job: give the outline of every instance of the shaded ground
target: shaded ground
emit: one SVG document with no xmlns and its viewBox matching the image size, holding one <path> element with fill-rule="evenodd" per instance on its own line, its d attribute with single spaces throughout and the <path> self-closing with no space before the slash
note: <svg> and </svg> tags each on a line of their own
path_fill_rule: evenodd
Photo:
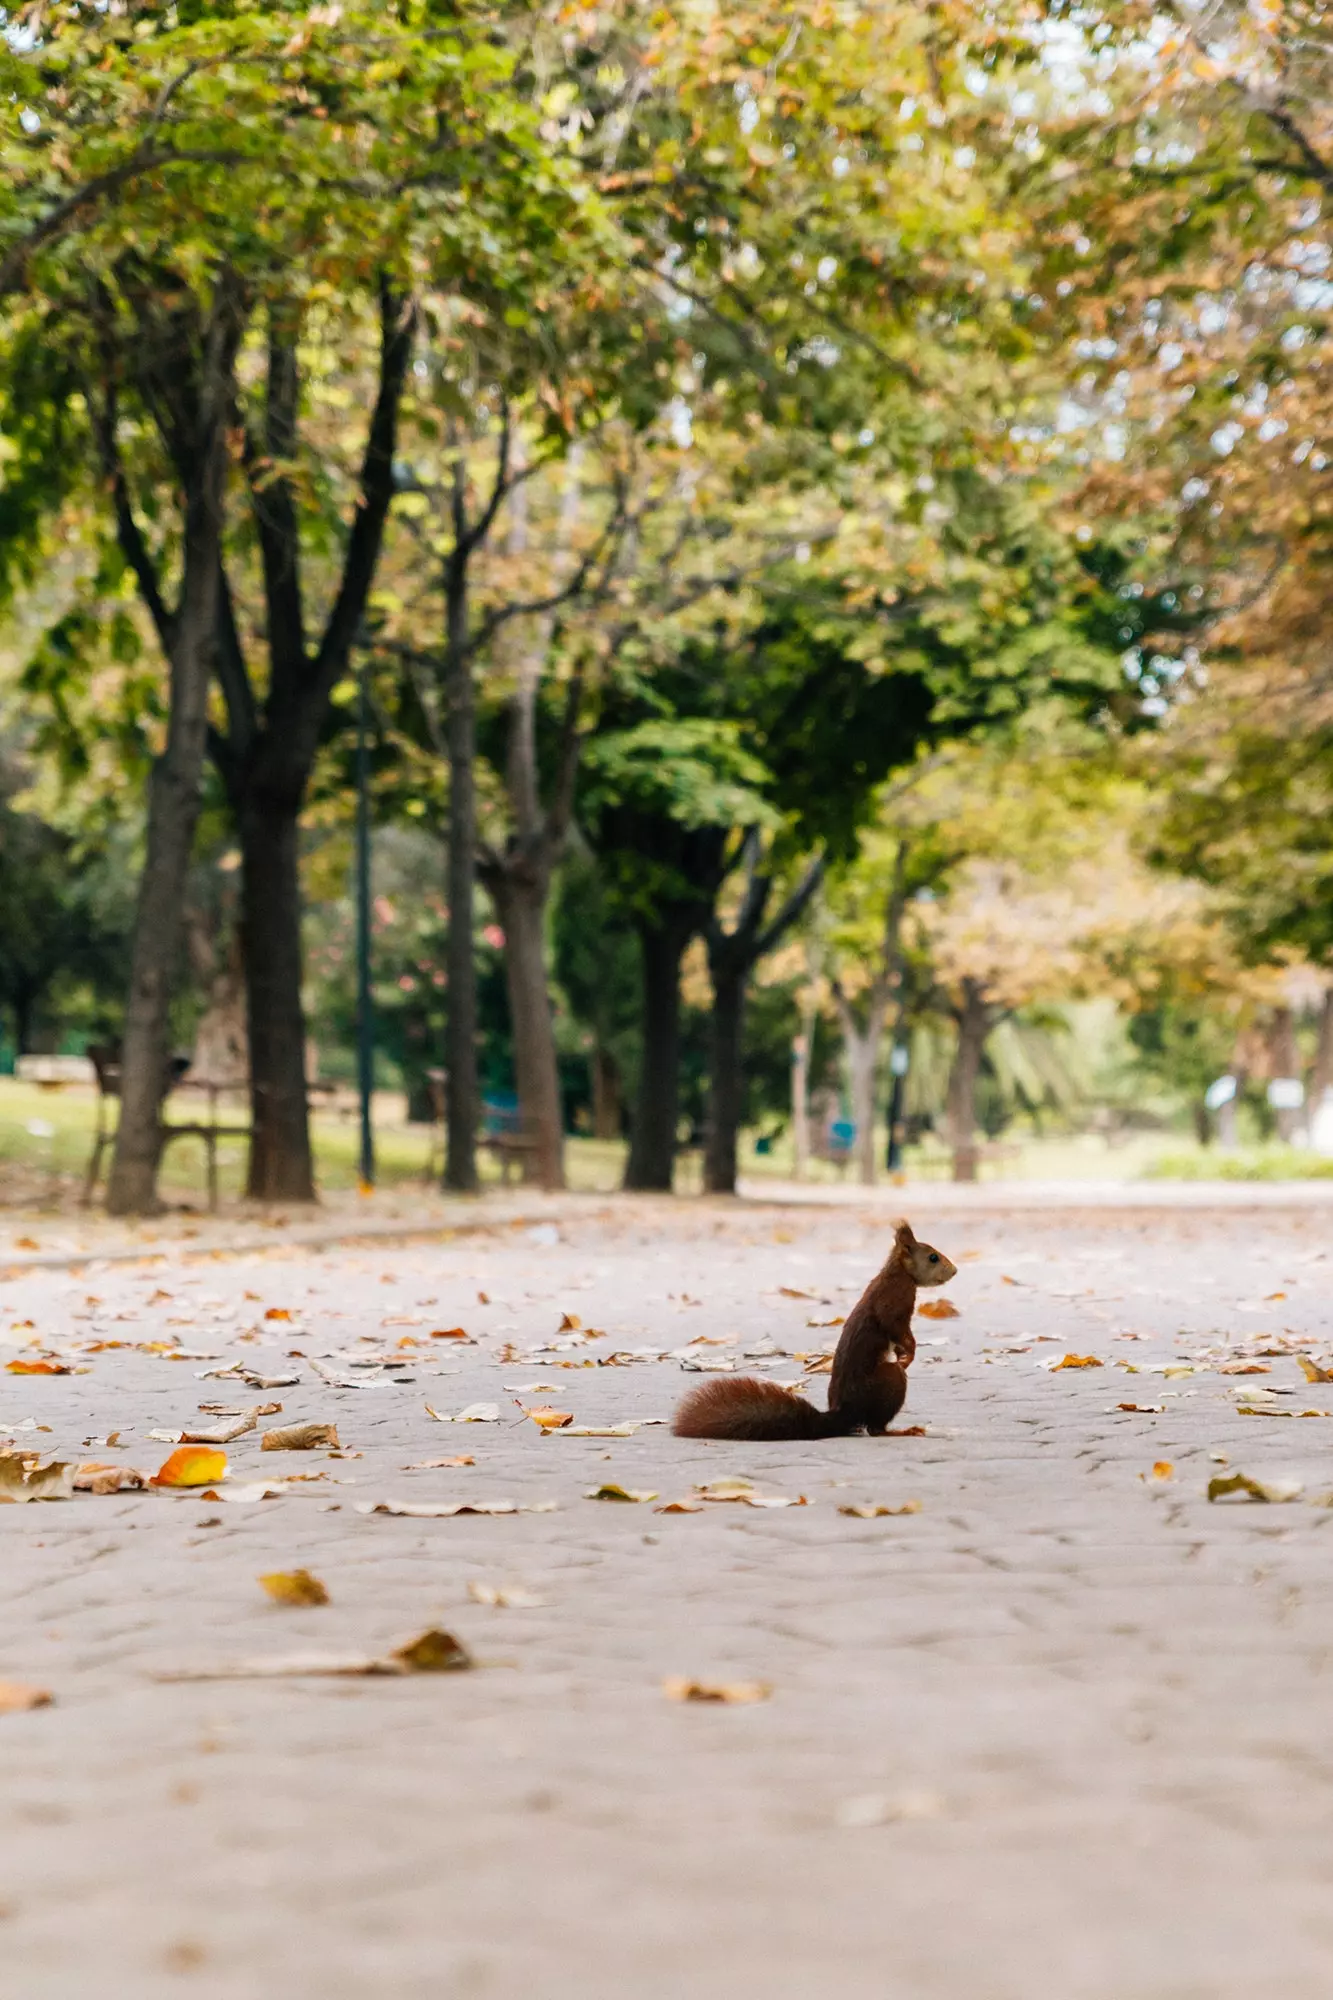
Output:
<svg viewBox="0 0 1333 2000">
<path fill-rule="evenodd" d="M 6 1808 L 0 1842 L 0 1959 L 15 1994 L 520 2000 L 881 2000 L 1255 2000 L 1324 2000 L 1333 1987 L 1333 1763 L 1325 1745 L 1333 1639 L 1330 1437 L 1333 1385 L 1305 1381 L 1295 1351 L 1330 1359 L 1333 1237 L 1328 1207 L 998 1212 L 935 1190 L 913 1195 L 913 1221 L 960 1262 L 956 1320 L 926 1322 L 906 1414 L 927 1436 L 757 1448 L 684 1443 L 651 1424 L 620 1440 L 541 1435 L 517 1405 L 556 1404 L 587 1426 L 666 1416 L 692 1376 L 677 1357 L 585 1365 L 630 1349 L 725 1360 L 752 1348 L 775 1379 L 793 1380 L 884 1250 L 884 1209 L 567 1203 L 539 1222 L 490 1223 L 445 1241 L 272 1249 L 216 1259 L 173 1245 L 168 1263 L 25 1271 L 0 1283 L 5 1358 L 54 1351 L 88 1373 L 0 1377 L 0 1423 L 56 1454 L 156 1466 L 171 1448 L 146 1434 L 211 1421 L 199 1402 L 283 1401 L 280 1420 L 336 1420 L 348 1456 L 261 1454 L 256 1433 L 227 1447 L 236 1483 L 280 1471 L 323 1474 L 253 1506 L 157 1493 L 0 1509 L 0 1676 L 50 1687 L 54 1707 L 0 1717 Z M 406 1679 L 159 1682 L 156 1673 L 302 1649 L 381 1651 L 438 1622 L 485 1663 L 475 1673 Z M 681 1516 L 582 1496 L 604 1479 L 673 1499 L 731 1473 L 810 1504 L 770 1510 L 723 1503 Z M 380 1499 L 555 1501 L 553 1513 L 417 1520 L 356 1512 Z M 662 1694 L 667 1675 L 771 1682 L 772 1699 L 750 1707 L 678 1705 Z M 1292 1505 L 1208 1505 L 1208 1476 L 1235 1469 L 1304 1483 Z M 298 1612 L 270 1604 L 256 1577 L 300 1564 L 324 1578 L 332 1604 Z M 231 1359 L 299 1383 L 269 1392 L 200 1376 Z M 518 1587 L 544 1601 L 505 1610 L 472 1601 L 469 1584 Z M 911 1500 L 919 1513 L 859 1521 L 839 1505 Z M 100 1346 L 109 1340 L 182 1341 L 198 1359 Z M 500 1423 L 432 1422 L 479 1400 L 500 1405 Z M 403 1355 L 410 1381 L 351 1362 Z M 1100 1368 L 1048 1369 L 1063 1352 L 1099 1358 Z M 1264 1376 L 1217 1372 L 1258 1353 Z M 462 1452 L 473 1467 L 408 1470 Z M 428 1337 L 462 1324 L 476 1345 Z M 313 1362 L 368 1386 L 332 1386 Z"/>
</svg>

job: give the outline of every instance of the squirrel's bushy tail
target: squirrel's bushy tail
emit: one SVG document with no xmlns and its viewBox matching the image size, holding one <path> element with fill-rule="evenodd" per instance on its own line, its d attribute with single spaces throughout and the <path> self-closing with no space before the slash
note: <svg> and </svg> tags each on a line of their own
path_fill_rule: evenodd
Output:
<svg viewBox="0 0 1333 2000">
<path fill-rule="evenodd" d="M 747 1441 L 775 1441 L 815 1439 L 837 1434 L 838 1427 L 830 1416 L 807 1403 L 801 1395 L 788 1391 L 778 1384 L 751 1377 L 712 1380 L 692 1390 L 677 1408 L 671 1425 L 676 1436 Z"/>
</svg>

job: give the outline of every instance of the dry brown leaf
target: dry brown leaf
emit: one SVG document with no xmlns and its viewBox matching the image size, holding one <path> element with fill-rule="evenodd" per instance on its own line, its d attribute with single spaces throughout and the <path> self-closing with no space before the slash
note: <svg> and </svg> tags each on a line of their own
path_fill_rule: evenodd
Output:
<svg viewBox="0 0 1333 2000">
<path fill-rule="evenodd" d="M 60 1376 L 67 1375 L 72 1371 L 68 1364 L 47 1359 L 32 1360 L 14 1359 L 5 1364 L 7 1372 L 17 1375 L 30 1376 Z"/>
<path fill-rule="evenodd" d="M 429 1337 L 436 1340 L 458 1340 L 470 1343 L 472 1337 L 460 1326 L 448 1329 L 441 1329 L 432 1331 Z"/>
<path fill-rule="evenodd" d="M 641 1503 L 652 1501 L 658 1497 L 656 1491 L 629 1489 L 615 1482 L 605 1482 L 598 1486 L 585 1490 L 585 1497 L 596 1500 Z"/>
<path fill-rule="evenodd" d="M 842 1505 L 837 1509 L 840 1515 L 861 1519 L 910 1515 L 918 1513 L 923 1510 L 921 1500 L 914 1499 L 897 1506 L 891 1506 L 880 1504 L 862 1504 Z"/>
<path fill-rule="evenodd" d="M 673 1514 L 700 1513 L 706 1511 L 704 1503 L 700 1500 L 688 1498 L 664 1504 L 654 1509 L 658 1514 Z"/>
<path fill-rule="evenodd" d="M 65 1500 L 71 1498 L 74 1488 L 75 1467 L 67 1462 L 55 1462 L 43 1468 L 30 1464 L 25 1457 L 16 1453 L 4 1452 L 0 1454 L 0 1503 L 19 1503 Z"/>
<path fill-rule="evenodd" d="M 1298 1363 L 1306 1379 L 1311 1383 L 1333 1381 L 1333 1370 L 1321 1367 L 1310 1358 L 1302 1355 L 1297 1357 Z"/>
<path fill-rule="evenodd" d="M 493 1403 L 478 1403 L 467 1406 L 456 1415 L 440 1412 L 427 1402 L 424 1406 L 428 1416 L 437 1422 L 444 1423 L 461 1422 L 499 1422 L 501 1413 L 498 1405 Z"/>
<path fill-rule="evenodd" d="M 475 1456 L 464 1454 L 459 1454 L 454 1456 L 433 1459 L 414 1463 L 403 1468 L 405 1470 L 440 1469 L 475 1466 Z"/>
<path fill-rule="evenodd" d="M 1153 1405 L 1145 1405 L 1134 1402 L 1121 1402 L 1115 1407 L 1118 1411 L 1131 1413 L 1152 1414 L 1163 1413 L 1165 1405 L 1161 1404 Z"/>
<path fill-rule="evenodd" d="M 822 1296 L 811 1291 L 786 1285 L 778 1287 L 779 1293 L 783 1296 L 810 1301 L 823 1302 Z"/>
<path fill-rule="evenodd" d="M 567 1427 L 573 1423 L 573 1413 L 559 1410 L 549 1406 L 541 1406 L 527 1409 L 526 1414 L 543 1432 L 559 1430 Z"/>
<path fill-rule="evenodd" d="M 122 1490 L 137 1490 L 146 1487 L 149 1482 L 148 1474 L 131 1467 L 111 1465 L 90 1461 L 78 1465 L 73 1482 L 75 1491 L 87 1491 L 97 1495 L 113 1494 Z"/>
<path fill-rule="evenodd" d="M 23 1236 L 15 1240 L 15 1248 L 26 1251 L 38 1251 L 40 1246 L 37 1241 L 29 1236 Z"/>
<path fill-rule="evenodd" d="M 54 1699 L 48 1690 L 29 1684 L 0 1681 L 0 1714 L 24 1712 L 51 1705 Z"/>
<path fill-rule="evenodd" d="M 1264 1375 L 1272 1372 L 1269 1366 L 1260 1362 L 1233 1362 L 1219 1364 L 1216 1372 L 1222 1375 L 1239 1376 Z"/>
<path fill-rule="evenodd" d="M 293 1320 L 294 1315 L 289 1309 L 272 1307 L 266 1310 L 263 1317 L 266 1321 L 274 1321 L 289 1322 Z"/>
<path fill-rule="evenodd" d="M 227 1470 L 227 1455 L 219 1450 L 200 1445 L 185 1445 L 172 1452 L 148 1483 L 158 1487 L 185 1488 L 208 1486 L 224 1478 Z"/>
<path fill-rule="evenodd" d="M 180 1432 L 180 1440 L 184 1443 L 226 1444 L 257 1429 L 261 1406 L 255 1406 L 241 1414 L 212 1426 L 195 1429 L 185 1429 Z"/>
<path fill-rule="evenodd" d="M 325 1447 L 341 1449 L 336 1425 L 311 1422 L 274 1428 L 261 1435 L 261 1451 L 299 1451 Z"/>
<path fill-rule="evenodd" d="M 825 1319 L 808 1318 L 806 1322 L 807 1327 L 817 1329 L 839 1327 L 845 1325 L 845 1316 L 835 1316 Z"/>
<path fill-rule="evenodd" d="M 1067 1369 L 1075 1369 L 1098 1368 L 1104 1365 L 1099 1358 L 1089 1355 L 1082 1356 L 1070 1353 L 1063 1356 L 1053 1367 L 1051 1373 Z"/>
<path fill-rule="evenodd" d="M 695 1491 L 703 1501 L 739 1503 L 761 1508 L 784 1508 L 790 1506 L 804 1506 L 808 1504 L 806 1496 L 788 1496 L 764 1494 L 757 1491 L 748 1479 L 741 1477 L 728 1477 L 696 1485 Z"/>
<path fill-rule="evenodd" d="M 579 1331 L 582 1327 L 582 1322 L 579 1315 L 563 1312 L 558 1329 L 559 1332 L 572 1331 Z"/>
<path fill-rule="evenodd" d="M 492 1501 L 432 1502 L 419 1503 L 391 1501 L 357 1503 L 356 1512 L 370 1515 L 387 1515 L 414 1518 L 448 1518 L 464 1515 L 509 1515 L 521 1513 L 546 1513 L 557 1509 L 557 1502 L 521 1503 L 509 1500 Z"/>
<path fill-rule="evenodd" d="M 628 1422 L 617 1425 L 565 1427 L 559 1434 L 568 1437 L 599 1438 L 624 1438 L 634 1436 L 641 1424 L 634 1422 Z"/>
<path fill-rule="evenodd" d="M 1265 1302 L 1284 1301 L 1287 1297 L 1286 1291 L 1278 1290 L 1265 1296 Z"/>
<path fill-rule="evenodd" d="M 681 1702 L 745 1705 L 768 1700 L 773 1692 L 771 1684 L 760 1681 L 751 1681 L 716 1683 L 681 1677 L 668 1677 L 662 1683 L 663 1691 L 669 1699 Z"/>
<path fill-rule="evenodd" d="M 164 1682 L 317 1676 L 352 1677 L 390 1677 L 414 1674 L 464 1670 L 475 1665 L 469 1653 L 453 1635 L 433 1627 L 385 1656 L 354 1655 L 344 1656 L 316 1653 L 281 1654 L 240 1661 L 214 1668 L 167 1670 L 154 1676 Z"/>
<path fill-rule="evenodd" d="M 925 1301 L 916 1308 L 918 1315 L 922 1317 L 939 1320 L 949 1319 L 960 1316 L 960 1309 L 947 1299 Z"/>
<path fill-rule="evenodd" d="M 261 1586 L 274 1601 L 289 1606 L 314 1606 L 325 1605 L 330 1601 L 326 1585 L 306 1569 L 301 1568 L 291 1572 L 277 1572 L 262 1574 L 258 1580 Z"/>
<path fill-rule="evenodd" d="M 1238 1472 L 1233 1474 L 1215 1476 L 1208 1481 L 1207 1497 L 1210 1502 L 1236 1500 L 1269 1503 L 1282 1503 L 1296 1500 L 1303 1490 L 1299 1482 L 1291 1481 L 1261 1482 Z"/>
</svg>

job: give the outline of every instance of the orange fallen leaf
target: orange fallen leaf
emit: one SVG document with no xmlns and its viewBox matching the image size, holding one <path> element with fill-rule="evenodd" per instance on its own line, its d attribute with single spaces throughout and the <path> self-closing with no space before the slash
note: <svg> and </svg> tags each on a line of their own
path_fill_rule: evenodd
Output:
<svg viewBox="0 0 1333 2000">
<path fill-rule="evenodd" d="M 1169 1461 L 1155 1461 L 1151 1470 L 1151 1478 L 1158 1480 L 1170 1480 L 1174 1475 L 1174 1464 Z"/>
<path fill-rule="evenodd" d="M 262 1574 L 257 1581 L 273 1601 L 290 1606 L 317 1606 L 329 1603 L 329 1594 L 323 1582 L 306 1569 L 302 1568 L 291 1572 L 277 1572 Z"/>
<path fill-rule="evenodd" d="M 29 1236 L 24 1236 L 15 1240 L 15 1248 L 26 1251 L 37 1251 L 40 1247 L 39 1243 Z"/>
<path fill-rule="evenodd" d="M 959 1308 L 947 1299 L 925 1301 L 916 1308 L 919 1316 L 937 1320 L 948 1319 L 960 1316 Z"/>
<path fill-rule="evenodd" d="M 33 1685 L 0 1681 L 0 1714 L 23 1712 L 52 1704 L 53 1697 L 48 1690 Z"/>
<path fill-rule="evenodd" d="M 1279 1301 L 1284 1301 L 1287 1297 L 1287 1293 L 1281 1289 L 1265 1296 L 1266 1302 Z"/>
<path fill-rule="evenodd" d="M 208 1485 L 224 1477 L 227 1469 L 227 1458 L 225 1452 L 201 1445 L 186 1445 L 172 1452 L 149 1483 L 161 1487 L 186 1488 Z"/>
<path fill-rule="evenodd" d="M 558 1330 L 562 1332 L 580 1330 L 582 1325 L 581 1318 L 577 1315 L 563 1312 Z"/>
<path fill-rule="evenodd" d="M 32 1361 L 14 1359 L 6 1364 L 7 1371 L 16 1375 L 39 1376 L 57 1376 L 66 1375 L 71 1372 L 69 1365 L 45 1359 Z"/>
<path fill-rule="evenodd" d="M 1218 1365 L 1218 1374 L 1233 1376 L 1257 1375 L 1271 1372 L 1270 1366 L 1259 1362 L 1231 1362 Z"/>
<path fill-rule="evenodd" d="M 543 1432 L 562 1429 L 573 1423 L 573 1413 L 543 1406 L 526 1410 L 526 1413 Z"/>
<path fill-rule="evenodd" d="M 761 1702 L 770 1698 L 772 1691 L 771 1684 L 760 1681 L 717 1683 L 706 1682 L 684 1677 L 669 1677 L 662 1682 L 663 1691 L 669 1699 L 680 1702 L 742 1705 Z"/>
<path fill-rule="evenodd" d="M 1088 1355 L 1082 1356 L 1070 1353 L 1063 1356 L 1059 1362 L 1055 1364 L 1051 1372 L 1056 1372 L 1066 1369 L 1098 1368 L 1104 1365 L 1098 1357 Z"/>
<path fill-rule="evenodd" d="M 274 1428 L 261 1434 L 261 1451 L 294 1450 L 308 1450 L 323 1446 L 336 1450 L 341 1448 L 336 1425 L 308 1422 Z"/>
<path fill-rule="evenodd" d="M 702 1501 L 691 1499 L 684 1499 L 664 1504 L 655 1508 L 654 1512 L 661 1514 L 675 1514 L 700 1513 L 705 1511 L 705 1507 Z"/>
<path fill-rule="evenodd" d="M 470 1340 L 470 1336 L 462 1326 L 447 1329 L 433 1330 L 430 1336 L 431 1339 Z"/>
<path fill-rule="evenodd" d="M 267 1309 L 263 1316 L 266 1321 L 279 1321 L 290 1322 L 293 1318 L 292 1312 L 284 1308 L 271 1307 Z"/>
<path fill-rule="evenodd" d="M 1298 1362 L 1308 1382 L 1324 1382 L 1333 1381 L 1333 1370 L 1323 1368 L 1306 1356 L 1297 1356 Z"/>
</svg>

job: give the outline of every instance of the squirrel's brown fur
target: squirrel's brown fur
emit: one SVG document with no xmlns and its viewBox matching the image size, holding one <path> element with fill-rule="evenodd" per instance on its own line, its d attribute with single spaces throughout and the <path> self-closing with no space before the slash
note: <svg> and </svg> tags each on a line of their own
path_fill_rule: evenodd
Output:
<svg viewBox="0 0 1333 2000">
<path fill-rule="evenodd" d="M 674 1413 L 673 1430 L 677 1436 L 752 1441 L 807 1440 L 864 1431 L 881 1435 L 899 1412 L 906 1398 L 906 1372 L 916 1352 L 911 1323 L 918 1286 L 942 1285 L 955 1274 L 955 1266 L 939 1252 L 917 1241 L 905 1220 L 896 1226 L 894 1246 L 882 1269 L 872 1280 L 846 1320 L 833 1360 L 827 1411 L 820 1411 L 776 1383 L 748 1377 L 713 1380 L 690 1393 Z"/>
</svg>

